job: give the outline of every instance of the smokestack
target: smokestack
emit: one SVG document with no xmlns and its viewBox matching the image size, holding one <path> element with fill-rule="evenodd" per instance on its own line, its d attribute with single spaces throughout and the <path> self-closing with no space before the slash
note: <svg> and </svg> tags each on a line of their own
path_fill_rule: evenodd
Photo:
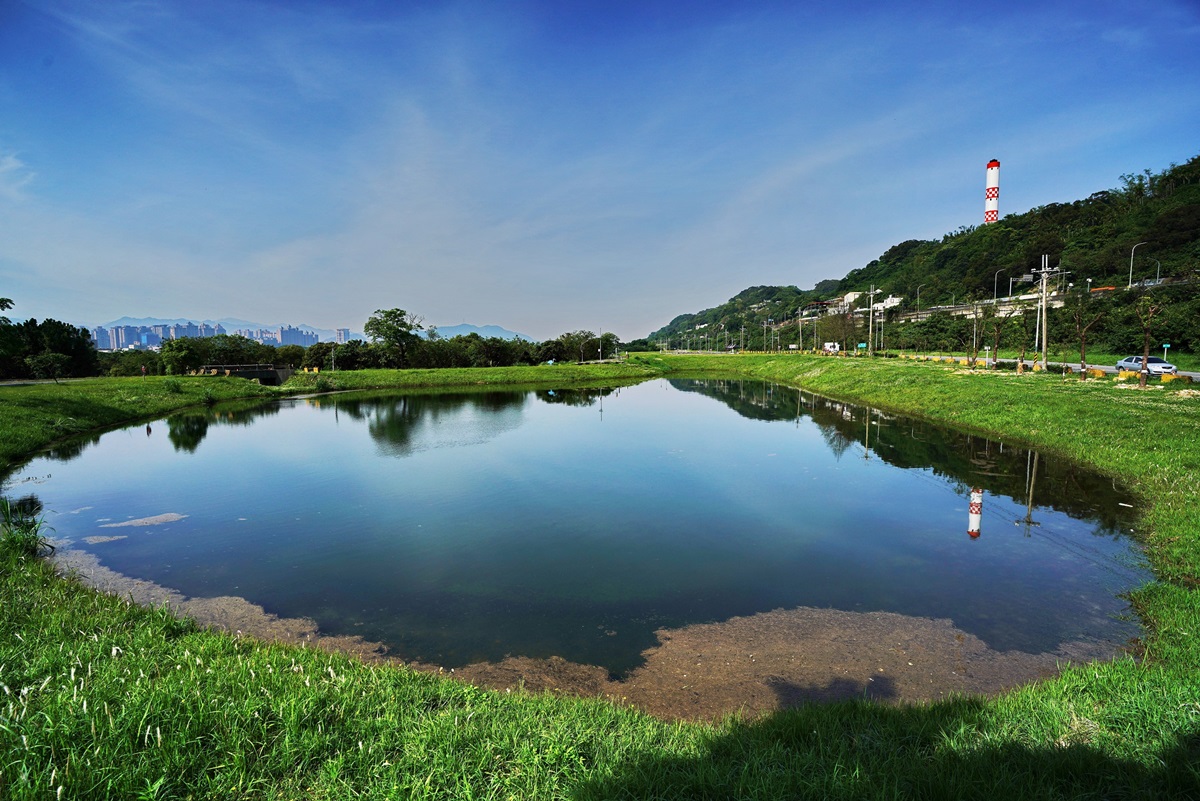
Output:
<svg viewBox="0 0 1200 801">
<path fill-rule="evenodd" d="M 987 163 L 986 172 L 985 213 L 984 224 L 995 223 L 998 219 L 999 177 L 1000 161 L 993 159 Z"/>
</svg>

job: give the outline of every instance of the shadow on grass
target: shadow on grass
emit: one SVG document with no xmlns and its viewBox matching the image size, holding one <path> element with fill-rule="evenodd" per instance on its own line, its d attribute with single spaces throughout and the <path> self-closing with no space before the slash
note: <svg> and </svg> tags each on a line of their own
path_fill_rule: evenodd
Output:
<svg viewBox="0 0 1200 801">
<path fill-rule="evenodd" d="M 715 732 L 699 754 L 683 758 L 671 755 L 645 756 L 604 777 L 575 788 L 577 799 L 661 798 L 666 799 L 852 799 L 879 798 L 984 799 L 1094 799 L 1143 798 L 1200 799 L 1200 731 L 1190 731 L 1144 761 L 1116 758 L 1092 745 L 1061 743 L 1020 743 L 996 734 L 991 711 L 979 699 L 961 698 L 926 706 L 883 706 L 862 698 L 889 698 L 889 688 L 878 680 L 865 687 L 845 680 L 812 687 L 777 685 L 781 699 L 804 704 L 757 720 L 738 723 Z M 843 698 L 856 689 L 858 700 L 806 704 L 812 700 Z"/>
</svg>

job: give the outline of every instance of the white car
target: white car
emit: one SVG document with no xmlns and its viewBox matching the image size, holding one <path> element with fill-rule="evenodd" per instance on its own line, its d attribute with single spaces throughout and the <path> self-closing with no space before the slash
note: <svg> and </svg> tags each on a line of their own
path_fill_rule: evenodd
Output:
<svg viewBox="0 0 1200 801">
<path fill-rule="evenodd" d="M 1152 375 L 1173 374 L 1177 372 L 1176 366 L 1167 362 L 1161 358 L 1151 356 L 1146 360 L 1148 372 Z M 1116 369 L 1137 372 L 1141 372 L 1143 356 L 1131 356 L 1118 361 L 1116 365 Z"/>
</svg>

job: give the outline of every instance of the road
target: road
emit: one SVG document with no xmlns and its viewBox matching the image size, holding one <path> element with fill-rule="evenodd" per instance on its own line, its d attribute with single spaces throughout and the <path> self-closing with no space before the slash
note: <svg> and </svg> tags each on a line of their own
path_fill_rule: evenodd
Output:
<svg viewBox="0 0 1200 801">
<path fill-rule="evenodd" d="M 1101 370 L 1110 375 L 1115 375 L 1118 371 L 1114 365 L 1088 363 L 1087 368 Z M 1178 375 L 1190 377 L 1193 382 L 1200 382 L 1200 372 L 1179 371 Z M 1064 362 L 1048 362 L 1049 369 L 1062 371 Z M 1017 359 L 998 359 L 999 364 L 1016 364 Z M 1031 370 L 1036 361 L 1025 359 L 1025 367 Z M 1078 363 L 1069 362 L 1065 365 L 1074 371 L 1078 369 Z M 987 363 L 982 356 L 978 359 L 981 364 Z M 930 354 L 931 358 L 941 358 Z M 960 355 L 953 358 L 965 358 Z"/>
</svg>

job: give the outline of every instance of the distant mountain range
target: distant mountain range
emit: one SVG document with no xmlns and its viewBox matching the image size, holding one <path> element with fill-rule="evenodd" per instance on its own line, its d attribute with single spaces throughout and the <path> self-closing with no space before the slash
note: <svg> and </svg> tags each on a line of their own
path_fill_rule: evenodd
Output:
<svg viewBox="0 0 1200 801">
<path fill-rule="evenodd" d="M 508 330 L 499 326 L 492 325 L 476 326 L 466 323 L 452 326 L 435 326 L 437 332 L 440 337 L 447 339 L 459 336 L 465 336 L 475 333 L 484 338 L 498 338 L 506 340 L 520 339 L 528 341 L 533 341 L 526 335 Z"/>
<path fill-rule="evenodd" d="M 266 324 L 236 318 L 206 319 L 202 320 L 187 318 L 155 318 L 151 317 L 135 318 L 125 316 L 103 324 L 98 327 L 109 328 L 124 326 L 143 327 L 190 323 L 214 326 L 219 324 L 231 333 L 236 330 L 270 330 L 287 326 L 283 323 Z M 439 335 L 444 338 L 449 338 L 477 333 L 481 337 L 494 337 L 510 340 L 518 338 L 529 340 L 527 336 L 493 325 L 477 326 L 463 323 L 454 326 L 436 327 Z M 294 327 L 317 335 L 321 341 L 335 341 L 335 330 L 318 328 L 306 324 L 301 324 Z M 351 331 L 351 338 L 365 339 L 363 334 Z"/>
</svg>

